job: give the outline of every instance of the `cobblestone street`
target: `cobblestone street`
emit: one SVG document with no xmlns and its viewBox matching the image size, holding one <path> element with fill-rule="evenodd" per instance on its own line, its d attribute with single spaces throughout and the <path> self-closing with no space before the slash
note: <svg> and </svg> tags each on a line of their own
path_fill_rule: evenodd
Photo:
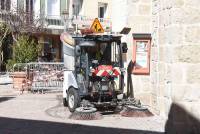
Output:
<svg viewBox="0 0 200 134">
<path fill-rule="evenodd" d="M 48 133 L 75 133 L 73 134 L 82 133 L 114 133 L 137 133 L 146 134 L 150 133 L 154 134 L 159 134 L 164 132 L 165 123 L 164 120 L 157 116 L 145 118 L 135 118 L 121 117 L 120 115 L 112 114 L 103 116 L 103 119 L 99 120 L 87 121 L 74 120 L 68 119 L 70 113 L 67 108 L 63 107 L 62 102 L 62 93 L 53 93 L 39 94 L 25 93 L 21 95 L 16 91 L 12 90 L 12 85 L 0 85 L 0 133 L 18 134 L 19 133 L 41 133 L 39 134 Z"/>
</svg>

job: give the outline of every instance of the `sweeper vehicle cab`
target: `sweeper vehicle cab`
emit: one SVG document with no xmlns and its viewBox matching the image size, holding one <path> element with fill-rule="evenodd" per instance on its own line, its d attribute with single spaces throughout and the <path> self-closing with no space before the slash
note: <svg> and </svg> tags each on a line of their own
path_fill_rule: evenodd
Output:
<svg viewBox="0 0 200 134">
<path fill-rule="evenodd" d="M 63 98 L 63 104 L 68 107 L 70 112 L 79 111 L 96 111 L 96 108 L 101 107 L 108 107 L 113 108 L 118 105 L 119 100 L 123 98 L 124 80 L 124 73 L 125 69 L 123 65 L 123 59 L 122 61 L 123 53 L 127 53 L 127 44 L 121 42 L 121 35 L 103 34 L 88 34 L 74 37 L 70 39 L 63 37 L 64 43 L 63 47 L 65 68 L 64 75 Z"/>
</svg>

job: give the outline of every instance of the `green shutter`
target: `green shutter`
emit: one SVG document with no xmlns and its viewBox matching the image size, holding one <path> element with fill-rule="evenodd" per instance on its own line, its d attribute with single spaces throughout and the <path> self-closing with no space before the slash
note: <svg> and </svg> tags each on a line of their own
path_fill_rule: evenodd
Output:
<svg viewBox="0 0 200 134">
<path fill-rule="evenodd" d="M 45 0 L 40 0 L 40 14 L 43 15 L 45 14 Z"/>
<path fill-rule="evenodd" d="M 60 16 L 64 10 L 67 10 L 67 2 L 66 1 L 68 0 L 60 0 Z"/>
<path fill-rule="evenodd" d="M 24 0 L 17 0 L 17 9 L 19 10 L 23 10 L 24 8 Z"/>
</svg>

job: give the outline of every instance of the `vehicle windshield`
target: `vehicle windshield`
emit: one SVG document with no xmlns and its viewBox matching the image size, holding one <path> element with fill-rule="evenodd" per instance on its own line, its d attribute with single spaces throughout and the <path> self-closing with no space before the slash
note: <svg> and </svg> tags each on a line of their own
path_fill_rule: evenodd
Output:
<svg viewBox="0 0 200 134">
<path fill-rule="evenodd" d="M 99 64 L 104 65 L 115 65 L 117 66 L 119 62 L 119 47 L 116 42 L 105 42 L 107 43 L 103 42 L 105 43 L 96 43 L 96 45 L 92 47 L 85 47 L 83 51 L 88 54 L 88 57 L 89 61 L 94 61 L 94 60 L 98 61 Z"/>
</svg>

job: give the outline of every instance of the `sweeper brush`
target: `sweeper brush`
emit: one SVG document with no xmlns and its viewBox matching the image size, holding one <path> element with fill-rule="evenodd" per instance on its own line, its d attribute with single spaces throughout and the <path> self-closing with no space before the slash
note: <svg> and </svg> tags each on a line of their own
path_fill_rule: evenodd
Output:
<svg viewBox="0 0 200 134">
<path fill-rule="evenodd" d="M 123 109 L 120 113 L 121 116 L 130 117 L 146 117 L 153 116 L 153 115 L 146 107 L 142 106 L 141 102 L 139 101 L 141 100 L 136 100 L 134 96 L 134 93 L 133 86 L 131 73 L 135 65 L 135 64 L 136 63 L 131 61 L 128 66 L 127 70 L 128 74 L 127 81 L 127 98 L 128 98 L 125 102 L 125 106 L 124 104 Z"/>
<path fill-rule="evenodd" d="M 101 114 L 95 110 L 97 109 L 95 108 L 88 108 L 81 107 L 77 108 L 75 112 L 72 113 L 69 117 L 69 119 L 80 120 L 98 120 L 103 118 Z"/>
<path fill-rule="evenodd" d="M 83 113 L 75 112 L 71 114 L 69 118 L 71 119 L 78 120 L 97 120 L 102 119 L 102 115 L 98 112 L 92 113 Z"/>
<path fill-rule="evenodd" d="M 130 117 L 146 117 L 153 116 L 153 115 L 147 108 L 143 107 L 128 106 L 124 107 L 124 108 L 120 113 L 121 116 Z"/>
</svg>

